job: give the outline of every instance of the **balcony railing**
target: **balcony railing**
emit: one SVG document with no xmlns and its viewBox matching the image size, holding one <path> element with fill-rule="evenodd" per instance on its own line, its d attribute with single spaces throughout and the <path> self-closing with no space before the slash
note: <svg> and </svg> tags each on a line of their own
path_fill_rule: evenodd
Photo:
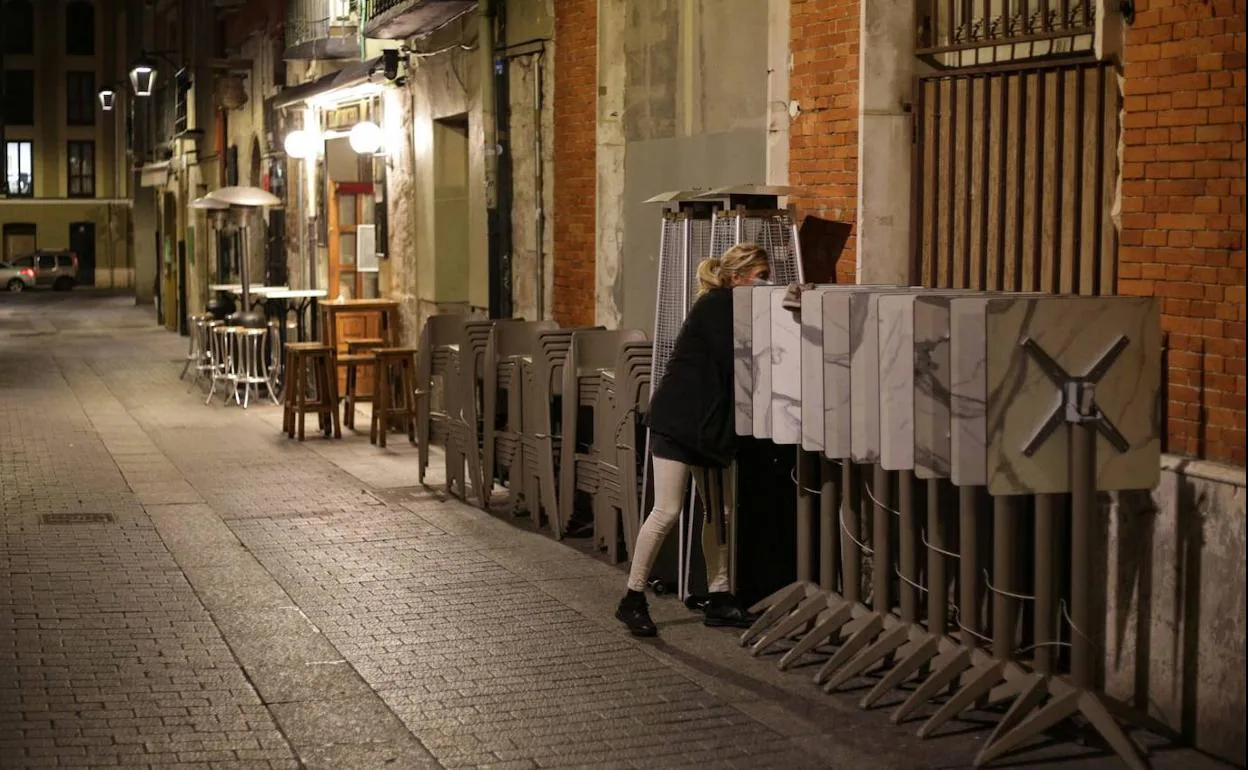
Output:
<svg viewBox="0 0 1248 770">
<path fill-rule="evenodd" d="M 940 66 L 956 66 L 1006 60 L 1049 56 L 1092 50 L 1095 32 L 1097 0 L 919 0 L 916 9 L 917 54 Z M 967 54 L 974 52 L 982 54 L 988 51 L 992 54 L 968 60 Z"/>
<path fill-rule="evenodd" d="M 366 37 L 378 39 L 402 39 L 434 30 L 471 11 L 477 4 L 476 0 L 361 0 L 363 8 L 362 18 Z"/>
<path fill-rule="evenodd" d="M 285 29 L 285 49 L 283 58 L 292 59 L 328 58 L 332 59 L 357 58 L 359 53 L 357 0 L 288 0 L 287 5 Z"/>
</svg>

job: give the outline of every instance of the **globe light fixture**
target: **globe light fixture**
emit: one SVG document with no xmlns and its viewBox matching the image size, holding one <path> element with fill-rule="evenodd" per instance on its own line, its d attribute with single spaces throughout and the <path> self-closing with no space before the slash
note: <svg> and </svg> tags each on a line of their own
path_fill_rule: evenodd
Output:
<svg viewBox="0 0 1248 770">
<path fill-rule="evenodd" d="M 142 97 L 150 96 L 153 92 L 157 74 L 156 64 L 150 59 L 145 57 L 141 57 L 133 63 L 129 72 L 129 76 L 135 95 Z"/>
<path fill-rule="evenodd" d="M 116 102 L 117 93 L 111 86 L 104 86 L 99 89 L 97 96 L 103 111 L 107 112 L 113 110 Z"/>
<path fill-rule="evenodd" d="M 381 147 L 383 138 L 382 129 L 375 123 L 371 121 L 361 121 L 352 127 L 348 136 L 350 147 L 359 154 L 376 154 Z"/>
<path fill-rule="evenodd" d="M 298 129 L 289 133 L 283 142 L 283 146 L 287 155 L 293 158 L 302 159 L 314 156 L 316 152 L 317 137 L 313 132 L 302 129 Z"/>
</svg>

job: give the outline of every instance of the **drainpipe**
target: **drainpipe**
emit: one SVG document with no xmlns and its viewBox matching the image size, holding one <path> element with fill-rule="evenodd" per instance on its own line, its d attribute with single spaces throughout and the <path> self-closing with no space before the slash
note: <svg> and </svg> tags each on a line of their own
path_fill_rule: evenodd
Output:
<svg viewBox="0 0 1248 770">
<path fill-rule="evenodd" d="M 505 44 L 506 17 L 505 0 L 490 0 L 487 10 L 487 18 L 492 20 L 490 35 L 486 36 L 488 60 L 493 68 L 494 83 L 493 94 L 496 165 L 494 207 L 488 212 L 489 258 L 489 316 L 496 318 L 508 318 L 512 316 L 511 275 L 512 251 L 512 220 L 511 211 L 513 195 L 512 161 L 509 138 L 510 106 L 508 63 L 506 57 L 496 55 L 496 50 Z"/>
</svg>

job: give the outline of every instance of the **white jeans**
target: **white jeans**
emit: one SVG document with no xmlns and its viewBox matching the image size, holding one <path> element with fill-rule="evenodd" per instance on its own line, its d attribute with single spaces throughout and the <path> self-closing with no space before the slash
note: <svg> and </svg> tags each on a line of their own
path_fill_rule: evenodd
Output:
<svg viewBox="0 0 1248 770">
<path fill-rule="evenodd" d="M 653 457 L 654 506 L 640 529 L 632 555 L 628 584 L 630 590 L 643 591 L 660 547 L 677 520 L 683 507 L 686 487 L 690 466 L 676 461 Z M 703 527 L 702 544 L 706 564 L 708 591 L 713 592 L 726 592 L 730 590 L 729 573 L 729 549 L 726 537 L 720 535 L 720 516 L 711 516 L 712 523 Z M 725 494 L 707 496 L 709 488 L 715 485 L 722 489 L 723 484 L 707 477 L 712 474 L 723 475 L 720 471 L 694 468 L 694 480 L 699 496 L 705 502 L 718 496 L 726 513 L 723 519 L 726 524 L 731 507 Z"/>
</svg>

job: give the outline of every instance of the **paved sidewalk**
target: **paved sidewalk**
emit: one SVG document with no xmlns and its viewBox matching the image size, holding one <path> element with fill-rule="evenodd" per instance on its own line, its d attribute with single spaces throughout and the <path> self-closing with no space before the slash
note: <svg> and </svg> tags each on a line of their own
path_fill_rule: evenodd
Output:
<svg viewBox="0 0 1248 770">
<path fill-rule="evenodd" d="M 859 711 L 855 693 L 824 695 L 803 673 L 778 673 L 772 659 L 750 659 L 730 632 L 707 629 L 674 599 L 651 601 L 663 635 L 657 642 L 634 641 L 611 616 L 625 575 L 599 559 L 417 485 L 414 448 L 401 441 L 379 451 L 362 435 L 295 443 L 279 435 L 280 411 L 270 405 L 225 408 L 178 379 L 186 341 L 155 327 L 151 308 L 135 308 L 123 297 L 84 293 L 0 298 L 0 767 L 375 768 L 544 767 L 967 768 L 991 728 L 966 720 L 928 742 L 915 738 L 916 723 L 893 727 L 885 710 Z M 1059 742 L 1018 756 L 1033 766 L 1118 767 L 1101 752 Z M 1217 766 L 1189 751 L 1156 751 L 1155 768 Z M 435 455 L 430 482 L 440 484 L 441 458 Z"/>
</svg>

